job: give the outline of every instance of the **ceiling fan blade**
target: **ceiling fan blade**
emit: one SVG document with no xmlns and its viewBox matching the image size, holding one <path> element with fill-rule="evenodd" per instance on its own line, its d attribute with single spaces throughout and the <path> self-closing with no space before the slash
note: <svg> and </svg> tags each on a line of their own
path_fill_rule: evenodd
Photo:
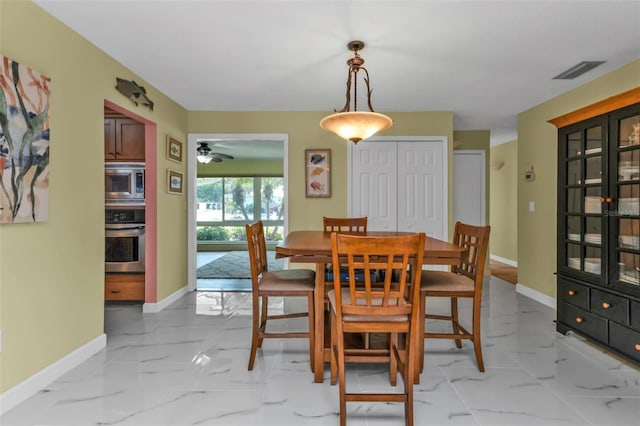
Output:
<svg viewBox="0 0 640 426">
<path fill-rule="evenodd" d="M 223 153 L 213 152 L 209 155 L 216 156 L 217 156 L 223 159 L 234 159 L 234 157 L 230 155 L 225 154 Z"/>
<path fill-rule="evenodd" d="M 214 155 L 211 155 L 210 157 L 213 162 L 217 162 L 218 163 L 223 161 L 223 159 Z"/>
</svg>

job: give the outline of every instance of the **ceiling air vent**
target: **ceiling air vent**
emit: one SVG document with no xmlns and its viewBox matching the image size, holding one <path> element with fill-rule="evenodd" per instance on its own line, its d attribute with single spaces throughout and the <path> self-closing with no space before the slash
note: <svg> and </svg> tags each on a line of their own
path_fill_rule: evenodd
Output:
<svg viewBox="0 0 640 426">
<path fill-rule="evenodd" d="M 557 79 L 572 80 L 606 62 L 607 61 L 583 61 L 559 74 L 552 79 Z"/>
</svg>

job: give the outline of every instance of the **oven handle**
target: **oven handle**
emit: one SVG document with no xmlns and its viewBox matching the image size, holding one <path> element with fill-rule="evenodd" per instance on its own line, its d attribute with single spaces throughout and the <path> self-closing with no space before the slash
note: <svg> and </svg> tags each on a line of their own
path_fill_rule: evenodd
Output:
<svg viewBox="0 0 640 426">
<path fill-rule="evenodd" d="M 144 235 L 145 231 L 145 226 L 137 226 L 132 228 L 112 228 L 106 227 L 105 232 L 105 237 L 127 237 L 140 236 Z"/>
</svg>

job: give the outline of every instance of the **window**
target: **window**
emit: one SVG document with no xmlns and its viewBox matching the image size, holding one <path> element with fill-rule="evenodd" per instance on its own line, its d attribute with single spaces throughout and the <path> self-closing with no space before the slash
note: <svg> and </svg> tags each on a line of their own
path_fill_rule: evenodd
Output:
<svg viewBox="0 0 640 426">
<path fill-rule="evenodd" d="M 284 191 L 284 177 L 207 177 L 197 179 L 196 197 L 197 201 L 196 217 L 197 223 L 197 236 L 198 244 L 205 243 L 242 242 L 246 241 L 245 230 L 245 224 L 260 220 L 264 221 L 266 241 L 279 241 L 283 239 Z"/>
</svg>

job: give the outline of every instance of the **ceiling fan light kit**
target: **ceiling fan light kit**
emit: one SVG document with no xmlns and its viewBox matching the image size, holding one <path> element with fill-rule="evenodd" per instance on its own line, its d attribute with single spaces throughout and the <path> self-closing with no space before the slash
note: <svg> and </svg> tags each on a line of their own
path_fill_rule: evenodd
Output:
<svg viewBox="0 0 640 426">
<path fill-rule="evenodd" d="M 371 102 L 371 93 L 369 73 L 363 65 L 365 60 L 358 53 L 366 45 L 361 41 L 350 41 L 347 46 L 355 55 L 346 62 L 349 67 L 348 74 L 346 96 L 346 102 L 342 110 L 337 111 L 321 120 L 320 125 L 323 129 L 334 133 L 346 140 L 356 143 L 390 127 L 393 123 L 392 119 L 385 115 L 374 111 Z M 366 86 L 367 104 L 370 111 L 357 111 L 357 78 L 360 71 L 364 73 L 363 79 Z M 353 99 L 353 111 L 351 107 L 351 99 Z"/>
</svg>

